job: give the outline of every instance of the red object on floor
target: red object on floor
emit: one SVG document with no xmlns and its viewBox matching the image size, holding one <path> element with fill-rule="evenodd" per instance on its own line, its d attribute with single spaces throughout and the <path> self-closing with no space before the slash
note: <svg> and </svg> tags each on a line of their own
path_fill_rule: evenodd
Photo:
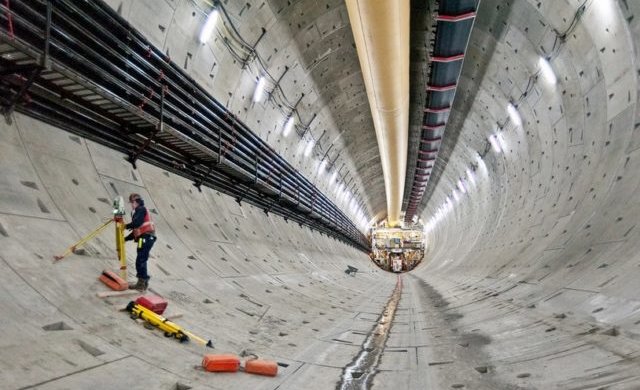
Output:
<svg viewBox="0 0 640 390">
<path fill-rule="evenodd" d="M 135 301 L 135 303 L 140 305 L 152 311 L 157 314 L 161 315 L 165 310 L 168 304 L 168 302 L 163 298 L 159 296 L 153 295 L 145 295 L 138 297 Z"/>
<path fill-rule="evenodd" d="M 277 376 L 278 367 L 277 362 L 273 361 L 255 359 L 253 360 L 247 360 L 245 363 L 245 372 L 253 374 L 263 375 L 268 376 Z"/>
<path fill-rule="evenodd" d="M 99 280 L 113 290 L 117 291 L 121 291 L 128 290 L 129 286 L 127 282 L 115 273 L 109 270 L 103 270 L 101 276 L 100 274 Z"/>
<path fill-rule="evenodd" d="M 240 360 L 238 356 L 231 354 L 208 354 L 203 357 L 202 365 L 205 370 L 211 372 L 238 372 L 240 365 Z"/>
</svg>

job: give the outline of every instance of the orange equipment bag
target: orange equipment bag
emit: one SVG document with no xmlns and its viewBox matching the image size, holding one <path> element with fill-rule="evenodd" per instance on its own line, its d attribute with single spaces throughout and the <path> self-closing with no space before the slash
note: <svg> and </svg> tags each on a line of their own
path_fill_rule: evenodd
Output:
<svg viewBox="0 0 640 390">
<path fill-rule="evenodd" d="M 231 354 L 208 354 L 203 357 L 202 365 L 205 370 L 211 372 L 238 372 L 240 365 L 240 360 L 238 356 Z"/>
<path fill-rule="evenodd" d="M 245 363 L 245 372 L 253 374 L 263 375 L 268 376 L 277 376 L 278 367 L 277 362 L 273 361 L 255 359 L 253 360 L 247 360 Z"/>
<path fill-rule="evenodd" d="M 117 291 L 121 291 L 128 290 L 129 286 L 127 282 L 115 273 L 109 270 L 103 270 L 101 276 L 100 274 L 99 280 L 113 290 Z"/>
</svg>

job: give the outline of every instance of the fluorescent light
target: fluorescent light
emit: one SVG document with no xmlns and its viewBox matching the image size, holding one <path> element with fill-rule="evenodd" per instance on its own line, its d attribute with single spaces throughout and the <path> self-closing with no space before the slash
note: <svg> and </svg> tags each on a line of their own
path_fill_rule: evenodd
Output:
<svg viewBox="0 0 640 390">
<path fill-rule="evenodd" d="M 457 202 L 461 199 L 460 198 L 458 194 L 458 191 L 454 189 L 452 192 L 452 194 L 456 202 Z"/>
<path fill-rule="evenodd" d="M 522 120 L 520 115 L 518 111 L 515 106 L 511 103 L 509 103 L 507 107 L 507 110 L 511 120 L 514 124 L 518 127 L 522 126 Z"/>
<path fill-rule="evenodd" d="M 327 160 L 325 159 L 323 159 L 319 166 L 318 171 L 318 175 L 321 176 L 322 176 L 325 170 L 326 164 L 327 164 Z"/>
<path fill-rule="evenodd" d="M 459 179 L 457 185 L 458 183 L 458 187 L 463 194 L 466 194 L 467 191 L 465 186 L 461 179 Z"/>
<path fill-rule="evenodd" d="M 618 6 L 614 0 L 598 0 L 592 2 L 591 7 L 595 8 L 594 9 L 592 14 L 597 15 L 597 21 L 604 27 L 609 27 L 611 22 L 616 22 L 616 18 L 617 10 Z"/>
<path fill-rule="evenodd" d="M 556 76 L 550 64 L 545 58 L 541 57 L 539 59 L 539 65 L 542 73 L 545 78 L 549 84 L 554 85 L 556 84 L 557 80 Z"/>
<path fill-rule="evenodd" d="M 307 144 L 304 151 L 304 156 L 307 157 L 310 155 L 313 148 L 314 144 L 315 143 L 313 139 L 309 139 L 311 140 L 307 141 Z"/>
<path fill-rule="evenodd" d="M 502 133 L 497 133 L 495 136 L 496 139 L 502 151 L 506 153 L 507 147 L 506 141 L 505 141 L 503 136 Z"/>
<path fill-rule="evenodd" d="M 266 82 L 265 76 L 261 76 L 256 86 L 253 97 L 253 102 L 259 102 L 262 100 L 264 93 L 264 89 Z"/>
<path fill-rule="evenodd" d="M 499 144 L 497 140 L 495 135 L 491 135 L 488 139 L 493 149 L 496 153 L 500 153 L 501 151 L 500 145 Z"/>
<path fill-rule="evenodd" d="M 488 176 L 488 170 L 486 164 L 480 155 L 481 154 L 477 154 L 476 157 L 477 162 L 481 172 L 484 176 Z"/>
<path fill-rule="evenodd" d="M 207 18 L 199 36 L 199 40 L 201 44 L 206 44 L 210 38 L 216 25 L 218 18 L 219 12 L 217 8 L 214 8 L 210 13 Z"/>
<path fill-rule="evenodd" d="M 330 179 L 330 184 L 334 184 L 336 180 L 338 172 L 337 172 L 334 167 L 334 171 Z"/>
<path fill-rule="evenodd" d="M 283 136 L 286 137 L 288 136 L 294 126 L 295 122 L 295 121 L 293 116 L 290 116 L 285 124 L 283 132 Z"/>
<path fill-rule="evenodd" d="M 476 182 L 475 181 L 475 177 L 472 171 L 468 168 L 466 170 L 466 174 L 469 181 L 475 186 Z"/>
</svg>

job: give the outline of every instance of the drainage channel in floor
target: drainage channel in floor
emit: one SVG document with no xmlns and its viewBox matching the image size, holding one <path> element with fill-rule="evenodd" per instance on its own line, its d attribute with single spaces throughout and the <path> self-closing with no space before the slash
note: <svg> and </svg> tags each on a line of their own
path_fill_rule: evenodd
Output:
<svg viewBox="0 0 640 390">
<path fill-rule="evenodd" d="M 362 389 L 366 389 L 370 388 L 378 365 L 392 326 L 397 306 L 401 298 L 402 284 L 401 276 L 399 274 L 395 289 L 390 298 L 376 324 L 363 344 L 359 354 L 351 363 L 344 368 L 341 380 L 337 385 L 336 389 L 343 390 Z"/>
</svg>

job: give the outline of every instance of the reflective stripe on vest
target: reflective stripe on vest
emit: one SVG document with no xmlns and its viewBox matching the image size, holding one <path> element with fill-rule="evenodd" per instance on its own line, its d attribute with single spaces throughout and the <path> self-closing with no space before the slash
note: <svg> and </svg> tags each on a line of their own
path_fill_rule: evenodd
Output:
<svg viewBox="0 0 640 390">
<path fill-rule="evenodd" d="M 155 227 L 153 222 L 151 219 L 149 211 L 145 207 L 145 213 L 144 220 L 143 224 L 139 227 L 133 229 L 133 234 L 136 239 L 144 234 L 149 233 L 153 234 L 154 232 L 155 234 Z"/>
</svg>

